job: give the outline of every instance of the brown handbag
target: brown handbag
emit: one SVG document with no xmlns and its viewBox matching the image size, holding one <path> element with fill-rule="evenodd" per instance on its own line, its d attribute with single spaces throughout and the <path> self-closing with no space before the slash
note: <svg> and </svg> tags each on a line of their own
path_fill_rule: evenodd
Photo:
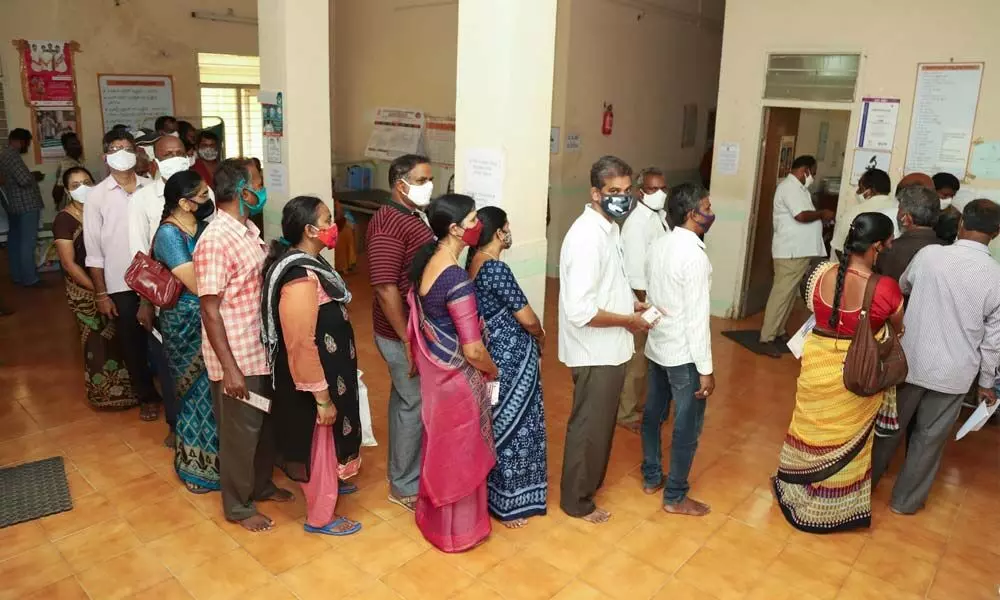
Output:
<svg viewBox="0 0 1000 600">
<path fill-rule="evenodd" d="M 886 322 L 887 334 L 882 342 L 877 340 L 871 328 L 869 317 L 875 290 L 881 276 L 873 273 L 868 280 L 858 324 L 844 362 L 843 378 L 845 386 L 848 390 L 860 396 L 868 397 L 904 382 L 908 372 L 906 360 L 899 337 L 892 329 L 890 324 Z"/>
<path fill-rule="evenodd" d="M 124 278 L 126 284 L 131 289 L 158 308 L 167 309 L 171 308 L 175 305 L 183 289 L 184 285 L 166 266 L 153 258 L 153 250 L 151 244 L 150 256 L 140 251 L 136 254 L 126 272 Z M 155 245 L 155 233 L 153 243 Z"/>
</svg>

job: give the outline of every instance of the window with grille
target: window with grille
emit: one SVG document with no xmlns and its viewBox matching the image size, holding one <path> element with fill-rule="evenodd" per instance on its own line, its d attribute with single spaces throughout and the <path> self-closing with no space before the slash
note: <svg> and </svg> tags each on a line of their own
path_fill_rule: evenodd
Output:
<svg viewBox="0 0 1000 600">
<path fill-rule="evenodd" d="M 259 57 L 250 56 L 198 53 L 201 102 L 202 128 L 217 124 L 212 117 L 217 117 L 223 120 L 225 128 L 225 144 L 228 156 L 263 157 L 261 108 L 257 100 L 260 78 Z"/>
<path fill-rule="evenodd" d="M 769 56 L 766 78 L 765 99 L 782 99 L 836 102 L 853 102 L 861 55 L 853 54 L 773 54 Z"/>
</svg>

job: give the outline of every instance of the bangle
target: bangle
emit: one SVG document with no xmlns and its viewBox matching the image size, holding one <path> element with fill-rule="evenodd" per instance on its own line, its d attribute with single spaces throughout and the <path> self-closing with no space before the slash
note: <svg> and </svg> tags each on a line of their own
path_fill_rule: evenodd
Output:
<svg viewBox="0 0 1000 600">
<path fill-rule="evenodd" d="M 330 406 L 332 403 L 332 401 L 327 402 L 325 403 L 321 403 L 317 401 L 316 404 L 319 407 L 325 408 Z"/>
<path fill-rule="evenodd" d="M 96 295 L 97 298 L 108 297 L 108 293 L 106 292 L 97 292 Z"/>
</svg>

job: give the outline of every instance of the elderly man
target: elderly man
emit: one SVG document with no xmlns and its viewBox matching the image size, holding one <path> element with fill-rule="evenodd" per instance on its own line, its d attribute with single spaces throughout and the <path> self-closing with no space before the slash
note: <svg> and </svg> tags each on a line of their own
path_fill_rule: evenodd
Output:
<svg viewBox="0 0 1000 600">
<path fill-rule="evenodd" d="M 637 182 L 639 186 L 637 206 L 622 225 L 621 231 L 626 269 L 630 286 L 639 301 L 645 301 L 647 286 L 646 270 L 648 250 L 656 240 L 668 231 L 664 211 L 667 187 L 663 172 L 659 169 L 651 167 L 640 172 Z M 642 415 L 636 410 L 646 399 L 646 361 L 644 352 L 646 345 L 646 334 L 641 332 L 634 334 L 635 353 L 629 363 L 624 386 L 618 408 L 617 421 L 619 425 L 633 432 L 638 432 Z"/>
<path fill-rule="evenodd" d="M 902 233 L 889 248 L 884 249 L 877 258 L 876 271 L 899 281 L 915 255 L 924 247 L 941 243 L 936 234 L 934 228 L 940 213 L 940 204 L 936 194 L 923 186 L 911 186 L 898 191 L 897 196 L 899 203 L 896 219 Z"/>
</svg>

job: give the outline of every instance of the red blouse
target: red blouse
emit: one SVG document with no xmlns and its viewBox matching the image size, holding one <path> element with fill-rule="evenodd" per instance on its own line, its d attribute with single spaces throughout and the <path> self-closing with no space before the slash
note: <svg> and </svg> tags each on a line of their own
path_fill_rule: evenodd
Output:
<svg viewBox="0 0 1000 600">
<path fill-rule="evenodd" d="M 889 318 L 899 310 L 903 303 L 903 295 L 896 280 L 883 276 L 877 283 L 872 303 L 871 313 L 869 319 L 873 331 L 877 332 Z M 813 305 L 817 326 L 825 330 L 830 330 L 828 322 L 833 311 L 832 306 L 821 296 L 820 291 L 821 286 L 816 284 L 813 294 Z M 853 336 L 858 325 L 861 310 L 860 306 L 853 310 L 844 310 L 843 308 L 839 311 L 840 321 L 839 334 L 846 336 Z M 831 269 L 828 276 L 835 277 L 836 269 Z"/>
</svg>

